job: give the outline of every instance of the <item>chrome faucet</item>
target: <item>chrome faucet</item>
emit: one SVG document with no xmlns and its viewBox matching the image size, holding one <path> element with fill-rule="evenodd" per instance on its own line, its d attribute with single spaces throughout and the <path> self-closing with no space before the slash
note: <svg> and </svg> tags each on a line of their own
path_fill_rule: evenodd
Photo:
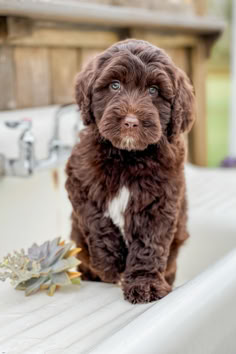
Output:
<svg viewBox="0 0 236 354">
<path fill-rule="evenodd" d="M 48 157 L 40 160 L 36 160 L 34 151 L 35 143 L 35 138 L 32 132 L 32 121 L 28 119 L 25 119 L 17 121 L 11 121 L 5 122 L 6 126 L 12 129 L 23 128 L 23 131 L 19 139 L 19 157 L 15 159 L 9 159 L 1 153 L 0 156 L 0 175 L 24 177 L 30 176 L 35 172 L 49 168 L 53 168 L 57 167 L 68 159 L 72 146 L 63 144 L 59 136 L 60 121 L 66 111 L 71 109 L 75 110 L 75 105 L 73 104 L 61 105 L 55 114 L 53 136 L 49 143 L 49 148 Z M 74 128 L 74 142 L 75 144 L 78 138 L 79 122 L 79 113 Z"/>
<path fill-rule="evenodd" d="M 16 159 L 7 159 L 5 156 L 1 155 L 1 158 L 3 166 L 2 170 L 2 174 L 10 176 L 20 176 L 22 177 L 31 175 L 33 172 L 35 158 L 34 157 L 34 147 L 35 139 L 33 135 L 31 130 L 32 126 L 32 121 L 24 119 L 19 121 L 9 121 L 4 123 L 8 128 L 15 129 L 23 126 L 23 131 L 19 139 L 19 157 Z"/>
</svg>

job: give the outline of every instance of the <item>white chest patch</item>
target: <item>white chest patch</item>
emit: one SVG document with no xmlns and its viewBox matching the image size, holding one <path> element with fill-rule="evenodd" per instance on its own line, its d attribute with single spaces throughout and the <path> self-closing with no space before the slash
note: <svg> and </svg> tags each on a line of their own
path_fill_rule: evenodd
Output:
<svg viewBox="0 0 236 354">
<path fill-rule="evenodd" d="M 127 187 L 122 187 L 114 198 L 114 199 L 109 202 L 108 208 L 104 215 L 104 216 L 109 217 L 110 217 L 115 225 L 119 227 L 123 235 L 124 235 L 124 225 L 125 221 L 124 219 L 124 215 L 129 199 L 130 193 Z"/>
</svg>

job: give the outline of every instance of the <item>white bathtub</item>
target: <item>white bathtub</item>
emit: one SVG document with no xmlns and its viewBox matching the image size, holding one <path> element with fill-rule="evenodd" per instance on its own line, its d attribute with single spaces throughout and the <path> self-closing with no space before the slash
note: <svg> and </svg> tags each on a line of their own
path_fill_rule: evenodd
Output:
<svg viewBox="0 0 236 354">
<path fill-rule="evenodd" d="M 42 354 L 83 353 L 120 354 L 124 353 L 163 354 L 235 354 L 236 312 L 236 182 L 236 172 L 225 170 L 209 170 L 187 166 L 186 171 L 189 202 L 189 228 L 191 237 L 182 249 L 178 262 L 178 270 L 175 291 L 155 304 L 133 306 L 124 301 L 119 288 L 111 285 L 92 283 L 84 283 L 80 289 L 74 287 L 63 290 L 51 298 L 41 293 L 26 299 L 21 292 L 14 291 L 9 284 L 0 283 L 0 352 L 11 353 L 38 353 Z M 71 209 L 64 187 L 65 180 L 64 165 L 57 169 L 40 172 L 29 178 L 14 178 L 6 177 L 0 178 L 0 257 L 14 249 L 30 246 L 34 241 L 40 242 L 57 236 L 68 237 L 70 230 L 70 215 Z"/>
</svg>

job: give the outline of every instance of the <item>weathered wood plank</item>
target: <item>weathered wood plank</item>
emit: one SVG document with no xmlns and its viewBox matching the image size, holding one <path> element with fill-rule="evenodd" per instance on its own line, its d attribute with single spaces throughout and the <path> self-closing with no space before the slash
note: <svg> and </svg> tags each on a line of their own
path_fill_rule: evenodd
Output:
<svg viewBox="0 0 236 354">
<path fill-rule="evenodd" d="M 68 49 L 54 48 L 50 50 L 51 63 L 52 83 L 52 103 L 59 104 L 65 103 L 69 103 L 74 101 L 74 82 L 76 73 L 79 71 L 79 55 L 77 49 Z"/>
<path fill-rule="evenodd" d="M 7 33 L 7 21 L 6 17 L 0 16 L 0 43 L 1 43 L 6 39 Z"/>
<path fill-rule="evenodd" d="M 159 47 L 171 48 L 175 48 L 192 47 L 196 44 L 197 40 L 193 35 L 183 34 L 170 34 L 172 35 L 164 34 L 160 34 L 160 32 L 153 31 L 142 29 L 137 29 L 135 28 L 131 30 L 131 37 L 148 41 L 153 44 Z"/>
<path fill-rule="evenodd" d="M 8 109 L 13 109 L 16 107 L 15 88 L 14 68 L 12 48 L 9 48 L 5 46 L 0 46 L 0 108 L 1 110 Z"/>
<path fill-rule="evenodd" d="M 0 13 L 7 15 L 17 14 L 17 16 L 24 16 L 38 19 L 85 24 L 105 26 L 110 26 L 122 28 L 129 28 L 133 27 L 157 29 L 161 31 L 171 31 L 175 33 L 178 31 L 184 31 L 190 33 L 194 33 L 197 35 L 215 35 L 220 33 L 224 27 L 222 21 L 212 19 L 208 17 L 191 16 L 185 15 L 179 16 L 174 12 L 168 12 L 147 10 L 135 8 L 115 6 L 106 6 L 98 4 L 90 4 L 84 1 L 81 2 L 76 0 L 64 1 L 57 1 L 33 0 L 21 1 L 19 7 L 19 0 L 1 0 L 1 6 Z"/>
<path fill-rule="evenodd" d="M 34 26 L 32 31 L 32 35 L 26 37 L 9 39 L 8 42 L 9 45 L 39 46 L 64 47 L 75 47 L 98 48 L 105 48 L 109 46 L 115 42 L 119 40 L 119 36 L 116 32 L 108 31 L 102 31 L 88 30 L 77 28 L 78 29 L 66 28 L 46 28 Z"/>
<path fill-rule="evenodd" d="M 163 48 L 170 56 L 177 67 L 178 67 L 184 71 L 185 71 L 188 76 L 190 75 L 189 50 L 188 48 L 174 48 L 166 47 L 168 48 Z M 192 162 L 191 143 L 188 134 L 185 134 L 184 137 L 186 146 L 188 149 L 188 153 L 186 156 L 186 160 Z"/>
<path fill-rule="evenodd" d="M 185 71 L 189 76 L 189 70 L 190 72 L 189 65 L 188 48 L 171 48 L 169 47 L 165 48 L 166 47 L 162 48 L 168 53 L 176 65 L 178 67 Z"/>
<path fill-rule="evenodd" d="M 7 17 L 7 39 L 14 39 L 23 37 L 27 36 L 31 36 L 32 32 L 32 22 L 30 19 L 17 17 Z"/>
<path fill-rule="evenodd" d="M 98 50 L 99 49 L 88 49 L 84 48 L 86 49 L 81 49 L 81 54 L 80 58 L 81 68 L 82 68 L 93 58 L 98 54 L 102 52 L 106 48 L 102 49 Z"/>
<path fill-rule="evenodd" d="M 50 91 L 51 90 L 50 83 L 50 75 L 49 60 L 48 49 L 44 48 L 32 48 L 16 47 L 14 50 L 14 57 L 16 68 L 16 87 L 17 107 L 29 107 L 36 106 L 47 105 L 51 103 Z"/>
</svg>

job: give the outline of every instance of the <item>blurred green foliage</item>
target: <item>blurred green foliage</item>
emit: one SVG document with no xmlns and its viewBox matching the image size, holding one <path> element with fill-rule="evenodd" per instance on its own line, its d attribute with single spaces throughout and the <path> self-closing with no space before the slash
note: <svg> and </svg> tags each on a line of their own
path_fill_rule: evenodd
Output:
<svg viewBox="0 0 236 354">
<path fill-rule="evenodd" d="M 230 59 L 231 28 L 232 20 L 232 0 L 208 0 L 208 12 L 209 14 L 222 19 L 225 21 L 225 29 L 223 33 L 214 46 L 211 53 L 211 57 L 209 61 L 209 71 L 229 71 Z"/>
<path fill-rule="evenodd" d="M 207 95 L 207 118 L 208 140 L 208 165 L 212 167 L 218 166 L 221 162 L 228 154 L 228 128 L 230 113 L 230 86 L 231 82 L 230 73 L 231 26 L 232 20 L 232 0 L 208 0 L 208 10 L 209 14 L 219 17 L 225 21 L 226 27 L 224 32 L 218 40 L 213 48 L 208 64 Z"/>
<path fill-rule="evenodd" d="M 207 119 L 208 139 L 208 165 L 212 167 L 214 166 L 218 166 L 223 159 L 227 156 L 228 152 L 228 130 L 229 114 L 230 92 L 230 79 L 228 74 L 216 74 L 212 73 L 208 75 L 207 86 L 207 113 L 208 121 Z"/>
</svg>

